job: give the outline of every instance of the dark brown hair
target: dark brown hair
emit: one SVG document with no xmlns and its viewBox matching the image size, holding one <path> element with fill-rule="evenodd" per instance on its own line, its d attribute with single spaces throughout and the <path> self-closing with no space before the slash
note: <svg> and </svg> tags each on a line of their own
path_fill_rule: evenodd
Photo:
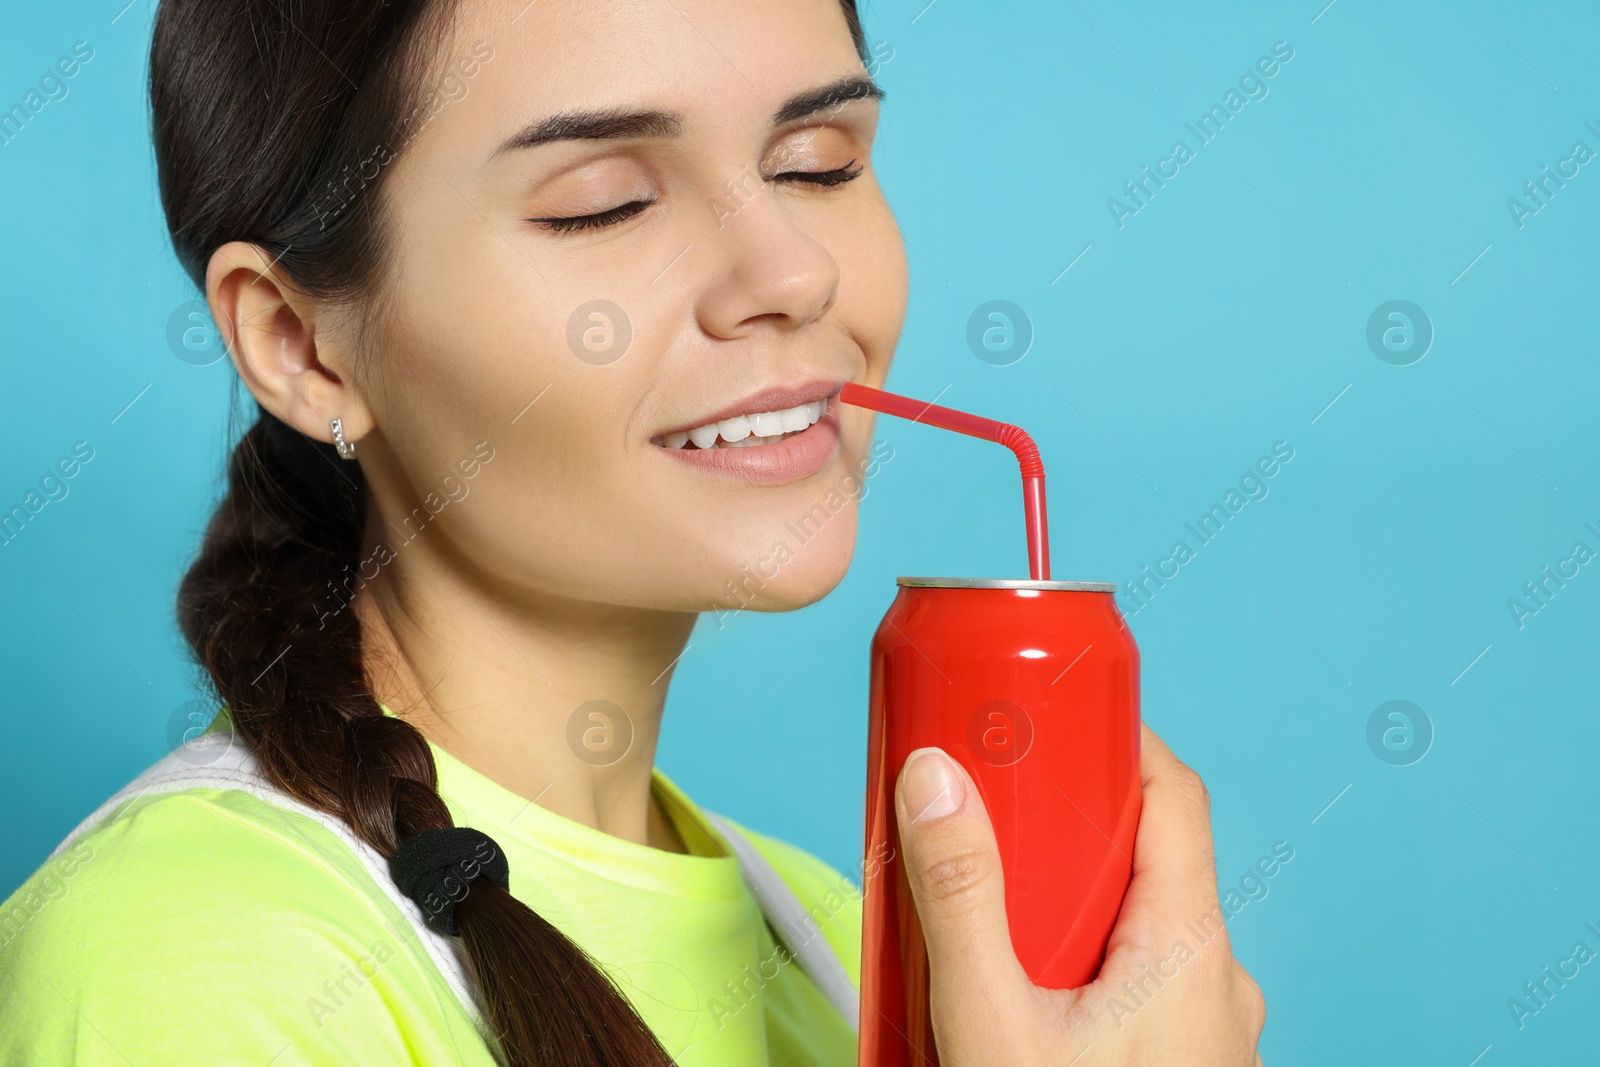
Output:
<svg viewBox="0 0 1600 1067">
<path fill-rule="evenodd" d="M 387 167 L 433 96 L 429 80 L 444 65 L 456 7 L 449 0 L 162 0 L 155 23 L 150 69 L 153 134 L 162 201 L 177 258 L 202 292 L 210 254 L 227 241 L 253 242 L 303 293 L 358 309 L 362 327 L 376 315 L 389 253 L 379 192 Z M 332 446 L 304 435 L 257 406 L 256 419 L 232 449 L 225 495 L 180 586 L 176 605 L 182 633 L 268 781 L 306 803 L 340 818 L 387 858 L 413 833 L 452 826 L 427 741 L 412 725 L 383 713 L 367 686 L 358 618 L 352 610 L 325 611 L 333 586 L 358 565 L 366 514 L 366 486 L 358 464 L 338 461 Z M 462 942 L 502 1060 L 510 1065 L 668 1065 L 670 1057 L 629 1003 L 580 948 L 510 893 L 481 878 L 456 908 Z M 854 0 L 841 0 L 849 31 L 864 64 L 868 56 Z"/>
</svg>

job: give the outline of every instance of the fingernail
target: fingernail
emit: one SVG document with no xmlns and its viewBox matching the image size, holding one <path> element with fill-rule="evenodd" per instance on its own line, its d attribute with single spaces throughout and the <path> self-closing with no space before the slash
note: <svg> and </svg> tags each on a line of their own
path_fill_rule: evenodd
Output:
<svg viewBox="0 0 1600 1067">
<path fill-rule="evenodd" d="M 953 813 L 963 805 L 965 791 L 964 785 L 948 756 L 937 748 L 929 747 L 916 750 L 909 755 L 903 777 L 903 800 L 913 823 L 924 823 L 933 821 Z"/>
</svg>

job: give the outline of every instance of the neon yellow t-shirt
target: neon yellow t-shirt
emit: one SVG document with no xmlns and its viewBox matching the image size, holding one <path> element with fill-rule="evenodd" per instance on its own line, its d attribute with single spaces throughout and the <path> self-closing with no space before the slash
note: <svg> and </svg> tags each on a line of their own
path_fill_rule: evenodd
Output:
<svg viewBox="0 0 1600 1067">
<path fill-rule="evenodd" d="M 194 788 L 131 799 L 36 872 L 0 909 L 0 1064 L 43 1067 L 133 1064 L 380 1067 L 394 1063 L 491 1067 L 495 1063 L 468 1013 L 423 950 L 413 928 L 351 849 L 320 823 L 237 789 Z M 678 1063 L 691 1067 L 818 1067 L 855 1064 L 855 1034 L 803 971 L 779 952 L 755 899 L 703 813 L 657 768 L 652 786 L 691 854 L 671 853 L 614 837 L 530 803 L 432 745 L 442 795 L 457 824 L 480 828 L 502 846 L 510 863 L 512 892 L 586 950 L 613 979 Z M 859 988 L 860 890 L 855 883 L 807 852 L 738 825 L 817 919 L 819 929 Z"/>
</svg>

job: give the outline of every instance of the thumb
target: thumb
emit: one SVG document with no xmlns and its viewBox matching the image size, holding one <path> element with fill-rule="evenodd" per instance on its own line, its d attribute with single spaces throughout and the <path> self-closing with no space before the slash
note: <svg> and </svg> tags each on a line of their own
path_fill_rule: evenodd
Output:
<svg viewBox="0 0 1600 1067">
<path fill-rule="evenodd" d="M 1020 987 L 1030 983 L 1015 956 L 1006 919 L 1002 865 L 993 829 L 975 783 L 960 764 L 937 747 L 914 749 L 900 774 L 897 790 L 897 814 L 906 873 L 926 943 L 933 1015 L 948 1024 L 964 1018 L 981 1027 L 982 1002 L 995 1003 L 997 1012 L 1016 1002 Z"/>
</svg>

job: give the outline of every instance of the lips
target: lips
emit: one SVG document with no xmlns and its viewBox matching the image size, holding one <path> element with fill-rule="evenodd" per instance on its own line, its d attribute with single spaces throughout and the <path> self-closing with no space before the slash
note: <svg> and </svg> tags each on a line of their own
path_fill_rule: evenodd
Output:
<svg viewBox="0 0 1600 1067">
<path fill-rule="evenodd" d="M 755 393 L 700 422 L 651 438 L 664 456 L 705 472 L 723 475 L 754 483 L 777 484 L 805 478 L 825 468 L 838 452 L 840 437 L 837 392 L 842 382 L 832 381 Z"/>
<path fill-rule="evenodd" d="M 688 447 L 707 448 L 739 443 L 751 438 L 777 438 L 786 433 L 800 432 L 818 421 L 835 402 L 834 398 L 843 382 L 836 380 L 809 382 L 795 387 L 774 387 L 751 394 L 692 423 L 679 425 L 652 438 L 652 443 L 672 449 Z"/>
<path fill-rule="evenodd" d="M 692 447 L 700 449 L 760 446 L 777 442 L 790 434 L 804 431 L 819 421 L 826 412 L 830 400 L 824 399 L 777 411 L 741 415 L 704 425 L 686 432 L 681 431 L 664 435 L 652 441 L 670 450 Z"/>
</svg>

